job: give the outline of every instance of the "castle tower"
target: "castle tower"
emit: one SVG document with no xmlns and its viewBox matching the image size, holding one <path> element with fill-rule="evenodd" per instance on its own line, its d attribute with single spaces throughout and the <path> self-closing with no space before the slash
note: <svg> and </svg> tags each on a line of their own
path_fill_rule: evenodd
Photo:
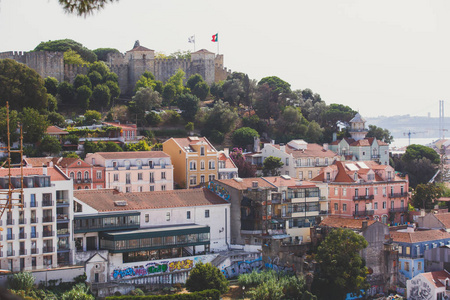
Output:
<svg viewBox="0 0 450 300">
<path fill-rule="evenodd" d="M 131 93 L 136 83 L 140 78 L 142 74 L 146 71 L 153 71 L 154 61 L 155 55 L 155 51 L 147 48 L 140 45 L 139 41 L 137 40 L 134 45 L 133 49 L 126 52 L 125 56 L 125 60 L 128 64 L 129 71 L 128 72 L 129 79 L 128 93 Z"/>
<path fill-rule="evenodd" d="M 358 112 L 352 120 L 351 118 L 350 123 L 351 127 L 349 132 L 350 132 L 352 138 L 356 141 L 360 140 L 365 138 L 367 133 L 368 133 L 368 129 L 366 127 L 365 129 L 365 124 L 366 120 L 362 118 L 360 114 Z"/>
<path fill-rule="evenodd" d="M 205 49 L 200 50 L 192 53 L 191 54 L 192 69 L 190 73 L 193 74 L 197 73 L 201 75 L 205 81 L 209 84 L 215 82 L 215 54 Z"/>
</svg>

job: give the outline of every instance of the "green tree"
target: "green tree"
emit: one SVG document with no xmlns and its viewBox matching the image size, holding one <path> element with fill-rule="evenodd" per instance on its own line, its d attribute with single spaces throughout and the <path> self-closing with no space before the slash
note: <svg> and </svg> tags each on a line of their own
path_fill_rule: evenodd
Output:
<svg viewBox="0 0 450 300">
<path fill-rule="evenodd" d="M 71 290 L 67 291 L 62 294 L 60 299 L 63 300 L 95 300 L 95 298 L 93 295 L 89 294 L 89 288 L 84 284 L 76 284 Z"/>
<path fill-rule="evenodd" d="M 215 82 L 211 84 L 210 88 L 210 92 L 212 96 L 213 96 L 215 100 L 223 99 L 224 98 L 223 87 L 224 81 L 219 81 L 221 82 L 215 83 Z"/>
<path fill-rule="evenodd" d="M 191 54 L 190 50 L 185 51 L 181 51 L 179 50 L 168 55 L 168 58 L 178 59 L 182 59 L 189 60 L 189 62 L 191 58 Z"/>
<path fill-rule="evenodd" d="M 93 72 L 98 72 L 101 76 L 103 79 L 109 72 L 110 74 L 110 70 L 106 63 L 102 61 L 97 61 L 92 64 L 91 64 L 89 69 L 88 74 L 90 74 Z M 94 87 L 94 83 L 92 81 L 92 83 Z"/>
<path fill-rule="evenodd" d="M 26 292 L 27 293 L 34 287 L 35 279 L 31 272 L 20 272 L 8 277 L 8 284 L 10 289 L 15 290 L 22 290 Z"/>
<path fill-rule="evenodd" d="M 109 107 L 111 97 L 109 88 L 106 85 L 102 84 L 95 86 L 92 96 L 94 106 L 101 109 Z"/>
<path fill-rule="evenodd" d="M 67 151 L 62 153 L 61 152 L 61 156 L 65 158 L 80 158 L 75 152 Z"/>
<path fill-rule="evenodd" d="M 348 126 L 350 120 L 354 117 L 357 112 L 352 109 L 348 106 L 340 104 L 330 104 L 324 113 L 323 117 L 324 123 L 322 126 L 330 128 L 335 133 L 338 129 L 338 124 L 344 124 Z"/>
<path fill-rule="evenodd" d="M 143 124 L 145 117 L 146 111 L 149 111 L 153 109 L 161 106 L 162 100 L 159 93 L 155 91 L 153 91 L 151 87 L 145 87 L 147 88 L 142 88 L 138 91 L 135 96 L 133 96 L 129 106 L 131 114 L 136 116 L 138 123 Z"/>
<path fill-rule="evenodd" d="M 125 151 L 151 151 L 151 147 L 149 146 L 145 140 L 142 140 L 137 143 L 130 143 L 125 145 Z"/>
<path fill-rule="evenodd" d="M 0 59 L 0 105 L 5 107 L 8 100 L 11 109 L 19 111 L 26 107 L 34 108 L 40 110 L 46 110 L 48 105 L 47 90 L 46 90 L 44 81 L 40 75 L 34 70 L 21 63 L 19 63 L 11 59 Z"/>
<path fill-rule="evenodd" d="M 76 93 L 76 99 L 77 103 L 80 107 L 84 109 L 88 109 L 90 104 L 90 99 L 92 95 L 92 90 L 87 86 L 84 85 L 77 88 Z"/>
<path fill-rule="evenodd" d="M 153 126 L 158 126 L 162 121 L 162 119 L 159 114 L 158 114 L 154 112 L 151 112 L 145 115 L 145 120 L 148 125 Z"/>
<path fill-rule="evenodd" d="M 277 120 L 275 127 L 276 127 L 277 135 L 278 139 L 284 142 L 287 142 L 292 139 L 296 137 L 304 137 L 307 129 L 306 127 L 307 121 L 303 118 L 302 114 L 299 109 L 288 105 Z"/>
<path fill-rule="evenodd" d="M 259 135 L 257 131 L 251 128 L 247 127 L 242 127 L 233 132 L 232 139 L 233 144 L 241 148 L 245 148 L 249 145 L 253 145 L 254 139 L 254 137 L 259 137 Z"/>
<path fill-rule="evenodd" d="M 110 81 L 106 81 L 105 85 L 109 88 L 111 95 L 111 100 L 113 100 L 117 99 L 120 95 L 121 91 L 117 83 L 118 82 L 116 82 L 109 80 Z"/>
<path fill-rule="evenodd" d="M 181 116 L 187 121 L 193 121 L 199 109 L 199 105 L 200 101 L 196 96 L 189 94 L 181 94 L 178 98 L 177 100 L 178 106 L 182 111 Z"/>
<path fill-rule="evenodd" d="M 58 85 L 58 94 L 59 98 L 63 104 L 68 105 L 72 104 L 75 96 L 75 90 L 73 87 L 73 85 L 66 81 L 64 81 Z"/>
<path fill-rule="evenodd" d="M 152 78 L 142 75 L 135 85 L 134 92 L 136 93 L 141 89 L 147 88 L 151 88 L 153 90 L 156 85 L 155 81 Z"/>
<path fill-rule="evenodd" d="M 113 142 L 110 141 L 105 143 L 102 150 L 100 151 L 109 152 L 120 152 L 124 150 L 117 144 Z"/>
<path fill-rule="evenodd" d="M 233 106 L 237 106 L 242 103 L 245 95 L 244 92 L 244 88 L 241 80 L 237 79 L 228 79 L 223 83 L 222 87 L 223 97 L 224 101 L 228 102 L 229 104 Z"/>
<path fill-rule="evenodd" d="M 311 143 L 318 143 L 322 140 L 324 129 L 320 127 L 320 126 L 317 122 L 313 120 L 308 125 L 306 133 L 306 140 Z"/>
<path fill-rule="evenodd" d="M 282 161 L 281 163 L 281 158 L 276 157 L 272 156 L 270 156 L 266 158 L 263 163 L 263 172 L 265 176 L 276 176 L 280 175 L 280 173 L 279 169 L 284 165 Z"/>
<path fill-rule="evenodd" d="M 102 118 L 102 116 L 100 112 L 93 110 L 87 110 L 84 115 L 84 121 L 83 123 L 87 125 L 91 125 L 97 122 L 100 122 Z"/>
<path fill-rule="evenodd" d="M 185 78 L 185 72 L 180 68 L 174 75 L 169 78 L 166 84 L 168 83 L 171 84 L 175 87 L 176 93 L 177 96 L 182 94 L 184 90 L 183 82 Z"/>
<path fill-rule="evenodd" d="M 402 160 L 406 162 L 410 162 L 416 159 L 426 158 L 430 160 L 431 162 L 435 164 L 439 164 L 440 162 L 440 158 L 438 153 L 434 150 L 432 148 L 421 145 L 415 144 L 413 144 L 408 146 L 406 150 L 404 155 L 402 156 Z"/>
<path fill-rule="evenodd" d="M 52 95 L 55 96 L 57 95 L 59 82 L 58 81 L 56 78 L 52 77 L 46 77 L 44 81 L 45 88 L 47 89 L 47 93 Z"/>
<path fill-rule="evenodd" d="M 81 65 L 85 65 L 90 64 L 82 58 L 76 51 L 70 49 L 66 51 L 65 51 L 63 55 L 64 55 L 64 63 L 67 64 Z"/>
<path fill-rule="evenodd" d="M 192 269 L 188 278 L 186 281 L 186 286 L 187 290 L 191 292 L 207 290 L 208 289 L 215 289 L 219 290 L 222 294 L 228 291 L 228 281 L 220 270 L 216 267 L 209 263 L 204 264 L 201 261 L 196 263 L 195 267 Z"/>
<path fill-rule="evenodd" d="M 255 105 L 256 112 L 259 117 L 263 119 L 269 120 L 270 118 L 277 119 L 281 113 L 282 101 L 279 101 L 279 94 L 271 89 L 269 85 L 265 83 L 266 84 L 258 85 L 257 95 Z"/>
<path fill-rule="evenodd" d="M 442 196 L 443 192 L 442 186 L 432 183 L 425 184 L 418 184 L 415 189 L 412 197 L 412 201 L 415 208 L 424 209 L 430 209 L 434 208 L 434 205 L 437 204 L 436 200 Z"/>
<path fill-rule="evenodd" d="M 120 54 L 120 51 L 114 48 L 99 48 L 92 51 L 97 55 L 98 60 L 100 60 L 106 62 L 107 62 L 108 54 Z"/>
<path fill-rule="evenodd" d="M 313 286 L 312 284 L 314 294 L 320 299 L 345 299 L 348 293 L 354 293 L 359 294 L 361 290 L 367 289 L 369 286 L 366 280 L 367 269 L 364 261 L 358 253 L 369 245 L 364 237 L 349 229 L 336 228 L 330 231 L 323 242 L 319 245 L 316 256 L 316 260 L 319 265 L 319 271 L 314 277 Z"/>
<path fill-rule="evenodd" d="M 233 128 L 239 117 L 236 111 L 229 104 L 220 100 L 215 103 L 213 107 L 208 113 L 206 124 L 207 131 L 217 130 L 223 133 L 227 133 Z"/>
<path fill-rule="evenodd" d="M 47 94 L 48 98 L 48 105 L 47 110 L 50 112 L 56 112 L 58 109 L 58 104 L 57 100 L 53 95 L 49 94 Z"/>
<path fill-rule="evenodd" d="M 389 131 L 389 130 L 378 127 L 374 125 L 369 125 L 369 130 L 367 134 L 367 137 L 374 137 L 381 141 L 382 141 L 389 144 L 395 140 Z"/>
<path fill-rule="evenodd" d="M 66 122 L 64 116 L 56 112 L 51 112 L 47 115 L 47 119 L 49 122 L 49 124 L 57 126 L 62 128 L 66 126 Z"/>
<path fill-rule="evenodd" d="M 46 115 L 41 115 L 38 111 L 32 108 L 24 108 L 22 112 L 19 114 L 19 118 L 22 124 L 23 124 L 24 140 L 25 143 L 35 143 L 41 140 L 45 133 L 49 125 Z"/>
<path fill-rule="evenodd" d="M 118 75 L 116 73 L 112 72 L 108 72 L 104 77 L 103 75 L 103 80 L 104 82 L 113 81 L 113 82 L 118 83 Z"/>
<path fill-rule="evenodd" d="M 87 75 L 79 74 L 75 77 L 75 79 L 73 85 L 74 88 L 77 89 L 82 86 L 86 86 L 92 89 L 92 85 L 90 80 L 88 76 Z"/>
<path fill-rule="evenodd" d="M 45 135 L 42 139 L 39 146 L 39 151 L 48 155 L 57 155 L 61 152 L 62 148 L 60 142 L 56 137 Z"/>
<path fill-rule="evenodd" d="M 258 83 L 258 86 L 262 86 L 260 85 L 266 84 L 275 92 L 279 94 L 280 93 L 289 94 L 291 93 L 290 84 L 288 83 L 276 76 L 268 76 L 270 77 L 265 77 L 261 79 Z"/>
<path fill-rule="evenodd" d="M 163 104 L 164 106 L 168 106 L 172 104 L 175 98 L 176 94 L 176 89 L 174 85 L 172 84 L 167 84 L 165 85 L 164 86 L 162 95 L 163 99 Z"/>
<path fill-rule="evenodd" d="M 13 110 L 10 110 L 9 114 L 10 126 L 10 137 L 11 145 L 13 144 L 12 143 L 18 140 L 19 136 L 18 131 L 17 133 L 18 126 L 18 122 L 19 120 L 17 111 Z M 1 107 L 0 110 L 0 138 L 2 142 L 7 143 L 7 108 L 5 107 Z"/>
<path fill-rule="evenodd" d="M 186 85 L 191 91 L 191 93 L 198 97 L 201 101 L 205 100 L 209 93 L 209 85 L 204 81 L 203 77 L 199 74 L 193 74 L 187 81 Z"/>
<path fill-rule="evenodd" d="M 62 40 L 58 40 L 42 42 L 32 51 L 58 51 L 65 52 L 69 50 L 72 50 L 78 53 L 82 58 L 84 60 L 90 63 L 96 62 L 97 58 L 94 52 L 85 47 L 81 44 L 77 42 L 70 39 L 64 39 Z M 84 6 L 92 0 L 76 0 L 77 4 Z M 60 0 L 61 3 L 64 0 Z M 69 1 L 72 2 L 74 1 Z"/>
<path fill-rule="evenodd" d="M 97 71 L 91 71 L 90 73 L 89 71 L 88 77 L 93 87 L 97 87 L 96 86 L 101 84 L 103 80 L 103 78 L 101 74 Z"/>
</svg>

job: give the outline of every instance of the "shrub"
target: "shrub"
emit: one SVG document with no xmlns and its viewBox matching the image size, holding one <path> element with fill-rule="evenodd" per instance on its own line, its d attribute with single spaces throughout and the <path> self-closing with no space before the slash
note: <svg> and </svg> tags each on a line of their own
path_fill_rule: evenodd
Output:
<svg viewBox="0 0 450 300">
<path fill-rule="evenodd" d="M 31 290 L 34 287 L 35 279 L 31 272 L 20 272 L 8 278 L 9 287 L 14 290 L 22 290 L 27 292 Z"/>
<path fill-rule="evenodd" d="M 202 262 L 198 262 L 195 266 L 191 271 L 189 276 L 186 282 L 186 286 L 187 290 L 191 291 L 201 291 L 209 289 L 218 289 L 221 293 L 225 293 L 228 289 L 228 282 L 227 280 L 221 271 L 210 263 L 203 264 Z"/>
</svg>

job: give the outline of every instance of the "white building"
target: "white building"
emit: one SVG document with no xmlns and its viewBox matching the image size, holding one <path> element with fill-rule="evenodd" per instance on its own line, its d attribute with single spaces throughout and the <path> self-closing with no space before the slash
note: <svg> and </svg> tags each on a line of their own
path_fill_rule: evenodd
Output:
<svg viewBox="0 0 450 300">
<path fill-rule="evenodd" d="M 448 299 L 450 296 L 450 273 L 445 270 L 441 270 L 443 271 L 438 271 L 418 274 L 413 278 L 411 280 L 407 280 L 407 300 L 425 300 L 432 299 L 439 300 Z"/>
<path fill-rule="evenodd" d="M 221 179 L 230 179 L 238 177 L 238 169 L 229 155 L 229 149 L 225 148 L 225 150 L 223 151 L 219 151 L 218 154 L 218 178 Z"/>
<path fill-rule="evenodd" d="M 0 234 L 0 243 L 2 247 L 0 251 L 0 268 L 13 271 L 45 269 L 71 265 L 73 255 L 72 230 L 73 209 L 72 205 L 73 189 L 73 182 L 58 167 L 23 168 L 23 185 L 24 205 L 23 209 L 16 206 L 10 211 L 5 211 L 1 218 L 0 224 L 3 230 Z M 0 187 L 4 192 L 8 186 L 8 169 L 0 169 Z M 15 188 L 20 188 L 20 169 L 11 169 L 12 176 L 12 183 Z M 1 195 L 6 198 L 6 193 Z"/>
</svg>

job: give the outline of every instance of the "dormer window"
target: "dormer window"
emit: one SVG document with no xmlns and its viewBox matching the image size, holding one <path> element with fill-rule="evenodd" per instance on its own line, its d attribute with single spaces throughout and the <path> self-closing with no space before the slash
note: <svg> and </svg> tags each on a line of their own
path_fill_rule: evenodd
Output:
<svg viewBox="0 0 450 300">
<path fill-rule="evenodd" d="M 354 176 L 354 181 L 357 181 L 358 177 L 358 175 L 355 171 Z"/>
<path fill-rule="evenodd" d="M 78 160 L 77 165 L 80 166 L 81 164 L 80 160 L 79 162 Z"/>
</svg>

